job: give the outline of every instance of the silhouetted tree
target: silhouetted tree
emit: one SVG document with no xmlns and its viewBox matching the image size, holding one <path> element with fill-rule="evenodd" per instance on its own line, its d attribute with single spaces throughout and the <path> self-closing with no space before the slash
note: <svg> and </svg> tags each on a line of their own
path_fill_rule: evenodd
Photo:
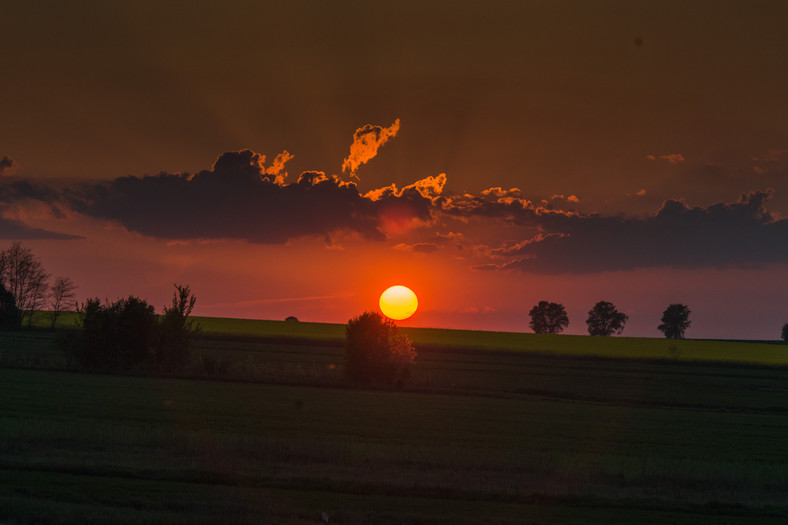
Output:
<svg viewBox="0 0 788 525">
<path fill-rule="evenodd" d="M 34 310 L 41 309 L 45 302 L 48 286 L 47 281 L 49 276 L 45 270 L 39 258 L 35 256 L 30 248 L 25 247 L 19 242 L 15 242 L 8 248 L 0 250 L 0 283 L 13 295 L 16 306 L 19 310 L 23 319 L 30 327 Z"/>
<path fill-rule="evenodd" d="M 156 341 L 156 333 L 157 317 L 153 307 L 143 300 L 132 296 L 104 306 L 98 298 L 90 299 L 79 309 L 78 332 L 66 334 L 57 341 L 69 358 L 89 369 L 109 371 L 129 371 L 140 368 L 152 355 Z"/>
<path fill-rule="evenodd" d="M 13 295 L 0 283 L 0 330 L 7 330 L 18 329 L 21 325 L 21 315 L 16 305 Z"/>
<path fill-rule="evenodd" d="M 67 277 L 58 276 L 54 281 L 50 288 L 50 312 L 51 328 L 54 329 L 58 318 L 62 312 L 69 310 L 76 306 L 74 299 L 75 297 L 74 290 L 78 287 Z"/>
<path fill-rule="evenodd" d="M 679 339 L 684 338 L 684 332 L 691 324 L 689 317 L 691 313 L 690 309 L 685 304 L 670 304 L 664 312 L 661 319 L 662 323 L 657 327 L 664 334 L 666 338 L 675 339 Z"/>
<path fill-rule="evenodd" d="M 158 336 L 152 359 L 152 363 L 156 368 L 167 371 L 173 371 L 183 366 L 187 361 L 190 355 L 192 338 L 199 334 L 201 330 L 200 326 L 195 324 L 189 317 L 195 305 L 196 298 L 191 291 L 189 286 L 182 286 L 176 284 L 171 306 L 164 308 L 164 313 L 159 321 Z"/>
<path fill-rule="evenodd" d="M 398 329 L 395 323 L 375 312 L 365 312 L 349 320 L 346 326 L 345 374 L 348 381 L 355 384 L 402 384 L 407 378 L 410 364 L 415 360 L 416 353 L 406 335 L 398 335 Z"/>
<path fill-rule="evenodd" d="M 173 371 L 184 365 L 189 359 L 191 340 L 200 330 L 189 317 L 194 306 L 196 299 L 188 286 L 175 285 L 176 290 L 170 307 L 165 307 L 161 319 L 156 315 L 153 307 L 144 300 L 131 296 L 108 305 L 102 305 L 100 299 L 90 299 L 79 309 L 78 330 L 59 334 L 58 344 L 69 360 L 89 369 L 120 372 L 146 369 L 153 370 Z"/>
<path fill-rule="evenodd" d="M 588 326 L 588 331 L 590 335 L 597 336 L 609 336 L 613 334 L 621 334 L 628 319 L 627 315 L 618 311 L 612 303 L 605 301 L 600 301 L 588 312 L 589 316 L 586 322 Z"/>
<path fill-rule="evenodd" d="M 784 341 L 784 342 L 788 343 L 788 323 L 787 323 L 783 325 L 782 330 L 782 338 Z"/>
<path fill-rule="evenodd" d="M 529 324 L 534 333 L 541 334 L 556 334 L 561 332 L 568 326 L 569 322 L 564 306 L 558 303 L 544 301 L 540 301 L 537 305 L 533 307 L 529 313 L 531 320 Z"/>
</svg>

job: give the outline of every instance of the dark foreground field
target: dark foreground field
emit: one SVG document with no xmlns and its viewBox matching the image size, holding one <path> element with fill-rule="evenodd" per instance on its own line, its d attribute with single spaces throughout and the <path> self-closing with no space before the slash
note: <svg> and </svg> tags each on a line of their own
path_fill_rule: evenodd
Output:
<svg viewBox="0 0 788 525">
<path fill-rule="evenodd" d="M 236 381 L 96 375 L 60 370 L 0 368 L 0 521 L 12 523 L 320 523 L 323 511 L 332 523 L 781 523 L 788 521 L 788 372 L 785 368 L 710 362 L 593 358 L 511 352 L 422 349 L 410 385 L 400 392 L 341 388 L 342 348 L 335 346 L 213 338 L 199 343 L 197 369 Z M 32 333 L 0 337 L 0 347 L 8 363 L 61 367 L 50 336 Z"/>
</svg>

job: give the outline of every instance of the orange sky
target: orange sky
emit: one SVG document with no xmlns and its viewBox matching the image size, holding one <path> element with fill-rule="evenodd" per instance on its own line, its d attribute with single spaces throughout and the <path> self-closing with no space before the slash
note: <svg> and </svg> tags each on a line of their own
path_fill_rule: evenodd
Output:
<svg viewBox="0 0 788 525">
<path fill-rule="evenodd" d="M 788 8 L 784 3 L 564 2 L 466 4 L 454 2 L 233 2 L 211 5 L 148 2 L 4 4 L 0 56 L 4 79 L 0 87 L 0 246 L 21 239 L 41 256 L 50 272 L 72 276 L 82 299 L 139 294 L 160 307 L 168 301 L 173 282 L 190 284 L 198 295 L 197 314 L 340 322 L 376 305 L 379 293 L 392 284 L 406 284 L 419 294 L 420 312 L 401 324 L 527 331 L 529 309 L 541 299 L 565 303 L 572 333 L 584 333 L 586 312 L 599 300 L 610 300 L 631 317 L 624 335 L 658 335 L 659 315 L 670 302 L 686 302 L 693 312 L 689 337 L 776 338 L 788 316 L 788 185 L 788 72 L 781 65 L 788 52 Z"/>
</svg>

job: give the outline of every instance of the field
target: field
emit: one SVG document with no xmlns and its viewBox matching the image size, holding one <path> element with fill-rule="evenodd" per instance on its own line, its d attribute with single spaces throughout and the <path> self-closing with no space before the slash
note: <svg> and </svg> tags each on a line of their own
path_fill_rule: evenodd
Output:
<svg viewBox="0 0 788 525">
<path fill-rule="evenodd" d="M 94 375 L 67 371 L 49 332 L 0 333 L 0 417 L 0 521 L 14 523 L 140 523 L 319 523 L 324 511 L 333 523 L 784 523 L 788 518 L 788 373 L 783 362 L 786 346 L 680 340 L 675 351 L 667 341 L 408 329 L 420 355 L 404 391 L 348 389 L 342 383 L 341 325 L 202 319 L 206 337 L 197 343 L 195 366 L 189 378 Z"/>
<path fill-rule="evenodd" d="M 418 348 L 434 350 L 443 348 L 475 350 L 513 351 L 554 355 L 594 356 L 617 358 L 678 359 L 688 361 L 719 361 L 788 366 L 788 351 L 780 344 L 766 344 L 762 342 L 717 341 L 707 340 L 671 340 L 647 338 L 613 337 L 605 338 L 570 335 L 553 336 L 528 333 L 476 331 L 424 328 L 400 328 Z M 201 325 L 205 335 L 221 339 L 264 339 L 269 341 L 296 342 L 310 341 L 322 345 L 332 345 L 341 346 L 344 342 L 344 325 L 339 324 L 222 318 L 194 317 L 195 321 Z M 58 327 L 69 327 L 75 325 L 76 315 L 68 312 L 58 322 Z M 45 319 L 40 317 L 34 323 L 40 327 L 47 326 Z"/>
</svg>

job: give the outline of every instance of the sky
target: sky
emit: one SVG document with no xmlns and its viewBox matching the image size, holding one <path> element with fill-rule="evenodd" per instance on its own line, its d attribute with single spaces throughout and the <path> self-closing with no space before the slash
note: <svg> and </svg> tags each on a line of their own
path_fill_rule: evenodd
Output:
<svg viewBox="0 0 788 525">
<path fill-rule="evenodd" d="M 79 299 L 141 296 L 159 308 L 169 302 L 175 282 L 192 286 L 198 315 L 343 323 L 365 310 L 376 310 L 379 293 L 395 283 L 411 287 L 419 297 L 420 311 L 400 325 L 528 332 L 529 310 L 541 300 L 561 302 L 570 316 L 566 333 L 587 334 L 585 319 L 597 300 L 611 301 L 630 318 L 622 335 L 657 337 L 661 314 L 670 303 L 686 303 L 692 312 L 688 338 L 777 339 L 788 316 L 788 73 L 788 4 L 781 1 L 664 1 L 382 2 L 332 1 L 240 2 L 0 2 L 0 247 L 19 241 L 32 248 L 52 274 L 72 277 Z"/>
</svg>

